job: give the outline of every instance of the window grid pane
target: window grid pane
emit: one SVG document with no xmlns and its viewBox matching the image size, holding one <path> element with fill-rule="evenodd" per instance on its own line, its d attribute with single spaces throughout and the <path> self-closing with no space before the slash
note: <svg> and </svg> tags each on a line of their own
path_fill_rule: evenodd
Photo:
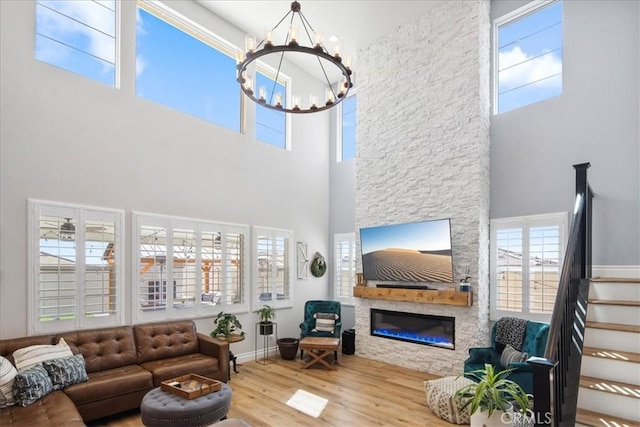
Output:
<svg viewBox="0 0 640 427">
<path fill-rule="evenodd" d="M 256 122 L 255 135 L 256 139 L 281 149 L 286 149 L 286 117 L 285 113 L 266 108 L 256 104 Z M 260 72 L 256 71 L 256 87 L 260 90 L 264 89 L 266 102 L 274 106 L 276 94 L 281 94 L 283 106 L 287 96 L 285 84 L 279 82 L 275 83 L 275 79 L 271 78 Z"/>
<path fill-rule="evenodd" d="M 558 286 L 560 272 L 559 268 L 561 261 L 559 256 L 560 250 L 560 230 L 558 226 L 548 226 L 544 227 L 534 227 L 530 228 L 530 250 L 529 285 L 530 311 L 534 313 L 552 313 Z"/>
<path fill-rule="evenodd" d="M 140 306 L 143 311 L 166 310 L 167 274 L 166 262 L 167 258 L 166 240 L 167 238 L 167 231 L 166 227 L 145 226 L 140 227 L 140 282 L 139 284 Z"/>
<path fill-rule="evenodd" d="M 115 255 L 115 235 L 116 223 L 112 221 L 89 220 L 85 222 L 85 235 L 87 239 L 85 246 L 85 256 L 86 260 L 85 271 L 85 317 L 112 316 L 117 314 L 117 302 L 115 274 L 117 270 L 117 259 Z"/>
<path fill-rule="evenodd" d="M 237 233 L 228 233 L 226 236 L 226 302 L 229 304 L 239 304 L 242 300 L 242 277 L 243 269 L 242 256 L 244 252 L 244 235 Z"/>
<path fill-rule="evenodd" d="M 562 2 L 558 1 L 503 23 L 497 23 L 497 64 L 493 64 L 497 70 L 497 113 L 501 113 L 562 94 L 563 50 L 562 27 Z"/>
<path fill-rule="evenodd" d="M 221 232 L 203 232 L 201 236 L 201 254 L 203 275 L 202 294 L 202 301 L 203 305 L 220 305 L 222 301 L 222 284 L 221 260 L 222 256 L 221 245 Z"/>
<path fill-rule="evenodd" d="M 496 305 L 499 310 L 512 311 L 522 311 L 522 260 L 523 256 L 522 239 L 522 229 L 513 228 L 498 230 L 496 240 L 497 245 L 496 252 L 497 265 L 496 272 L 497 292 Z"/>
<path fill-rule="evenodd" d="M 342 160 L 344 160 L 355 158 L 356 142 L 356 118 L 357 100 L 355 94 L 346 98 L 342 103 Z"/>
<path fill-rule="evenodd" d="M 35 57 L 39 60 L 74 73 L 84 76 L 111 86 L 115 86 L 116 46 L 116 11 L 114 2 L 77 1 L 58 1 L 38 0 L 36 4 Z"/>
<path fill-rule="evenodd" d="M 177 309 L 193 308 L 195 304 L 196 291 L 198 287 L 196 273 L 195 245 L 196 235 L 195 231 L 188 229 L 173 229 L 173 281 L 168 283 L 173 284 L 173 307 Z"/>
<path fill-rule="evenodd" d="M 272 301 L 271 283 L 272 283 L 271 271 L 273 260 L 274 242 L 269 236 L 258 236 L 257 243 L 258 256 L 257 261 L 258 265 L 257 286 L 256 291 L 258 295 L 258 300 L 262 302 Z"/>
</svg>

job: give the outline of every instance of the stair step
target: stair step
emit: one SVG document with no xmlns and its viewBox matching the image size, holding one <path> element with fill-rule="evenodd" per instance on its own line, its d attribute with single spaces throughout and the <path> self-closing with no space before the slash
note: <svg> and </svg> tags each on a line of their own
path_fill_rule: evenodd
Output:
<svg viewBox="0 0 640 427">
<path fill-rule="evenodd" d="M 579 386 L 587 388 L 592 390 L 615 394 L 616 395 L 634 398 L 640 400 L 640 386 L 637 386 L 630 384 L 620 382 L 585 376 L 580 376 Z"/>
<path fill-rule="evenodd" d="M 638 353 L 629 352 L 614 350 L 592 347 L 585 346 L 583 349 L 583 355 L 593 357 L 609 360 L 629 362 L 636 363 L 640 363 L 640 354 Z"/>
<path fill-rule="evenodd" d="M 578 408 L 576 416 L 576 422 L 591 427 L 610 427 L 615 426 L 626 427 L 639 426 L 637 422 L 625 419 L 580 408 Z"/>
<path fill-rule="evenodd" d="M 640 283 L 640 279 L 636 278 L 618 278 L 620 277 L 615 278 L 609 277 L 610 278 L 604 277 L 596 277 L 591 279 L 592 282 L 596 282 L 617 283 Z"/>
<path fill-rule="evenodd" d="M 589 299 L 588 302 L 590 304 L 612 305 L 621 306 L 629 306 L 640 307 L 640 301 L 620 300 L 597 299 Z"/>
<path fill-rule="evenodd" d="M 602 329 L 619 331 L 626 332 L 640 333 L 640 325 L 631 325 L 612 323 L 598 322 L 590 321 L 586 321 L 586 328 Z"/>
</svg>

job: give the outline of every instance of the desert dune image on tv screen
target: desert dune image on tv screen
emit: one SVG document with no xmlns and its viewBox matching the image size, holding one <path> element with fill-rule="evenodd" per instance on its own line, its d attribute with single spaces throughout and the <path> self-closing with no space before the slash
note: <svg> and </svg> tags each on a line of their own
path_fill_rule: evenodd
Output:
<svg viewBox="0 0 640 427">
<path fill-rule="evenodd" d="M 448 219 L 440 220 L 401 224 L 364 228 L 360 230 L 364 280 L 389 281 L 430 282 L 453 283 L 450 224 Z"/>
</svg>

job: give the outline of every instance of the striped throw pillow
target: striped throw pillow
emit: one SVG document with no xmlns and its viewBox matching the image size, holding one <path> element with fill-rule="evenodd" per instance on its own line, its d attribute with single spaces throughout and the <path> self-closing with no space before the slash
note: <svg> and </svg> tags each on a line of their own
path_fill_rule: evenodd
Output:
<svg viewBox="0 0 640 427">
<path fill-rule="evenodd" d="M 13 354 L 14 361 L 18 372 L 21 373 L 33 366 L 38 365 L 47 360 L 62 358 L 72 356 L 73 354 L 70 348 L 62 337 L 57 345 L 35 345 L 16 350 Z"/>
<path fill-rule="evenodd" d="M 325 332 L 334 333 L 335 325 L 336 320 L 340 317 L 334 313 L 315 313 L 314 318 L 316 319 L 316 323 L 315 328 L 311 331 L 316 332 Z"/>
<path fill-rule="evenodd" d="M 15 404 L 14 396 L 12 390 L 15 377 L 18 373 L 14 366 L 5 358 L 0 356 L 0 408 L 11 406 Z"/>
</svg>

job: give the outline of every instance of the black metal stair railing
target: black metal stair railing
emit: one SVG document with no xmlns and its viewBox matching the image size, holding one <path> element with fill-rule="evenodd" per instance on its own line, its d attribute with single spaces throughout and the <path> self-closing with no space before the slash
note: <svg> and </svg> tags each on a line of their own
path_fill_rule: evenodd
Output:
<svg viewBox="0 0 640 427">
<path fill-rule="evenodd" d="M 586 178 L 590 163 L 573 165 L 576 171 L 576 201 L 555 304 L 550 324 L 550 329 L 544 358 L 531 358 L 528 362 L 533 365 L 534 383 L 534 413 L 536 426 L 575 426 L 578 389 L 586 320 L 588 295 L 591 276 L 592 226 L 592 207 L 593 193 Z"/>
</svg>

